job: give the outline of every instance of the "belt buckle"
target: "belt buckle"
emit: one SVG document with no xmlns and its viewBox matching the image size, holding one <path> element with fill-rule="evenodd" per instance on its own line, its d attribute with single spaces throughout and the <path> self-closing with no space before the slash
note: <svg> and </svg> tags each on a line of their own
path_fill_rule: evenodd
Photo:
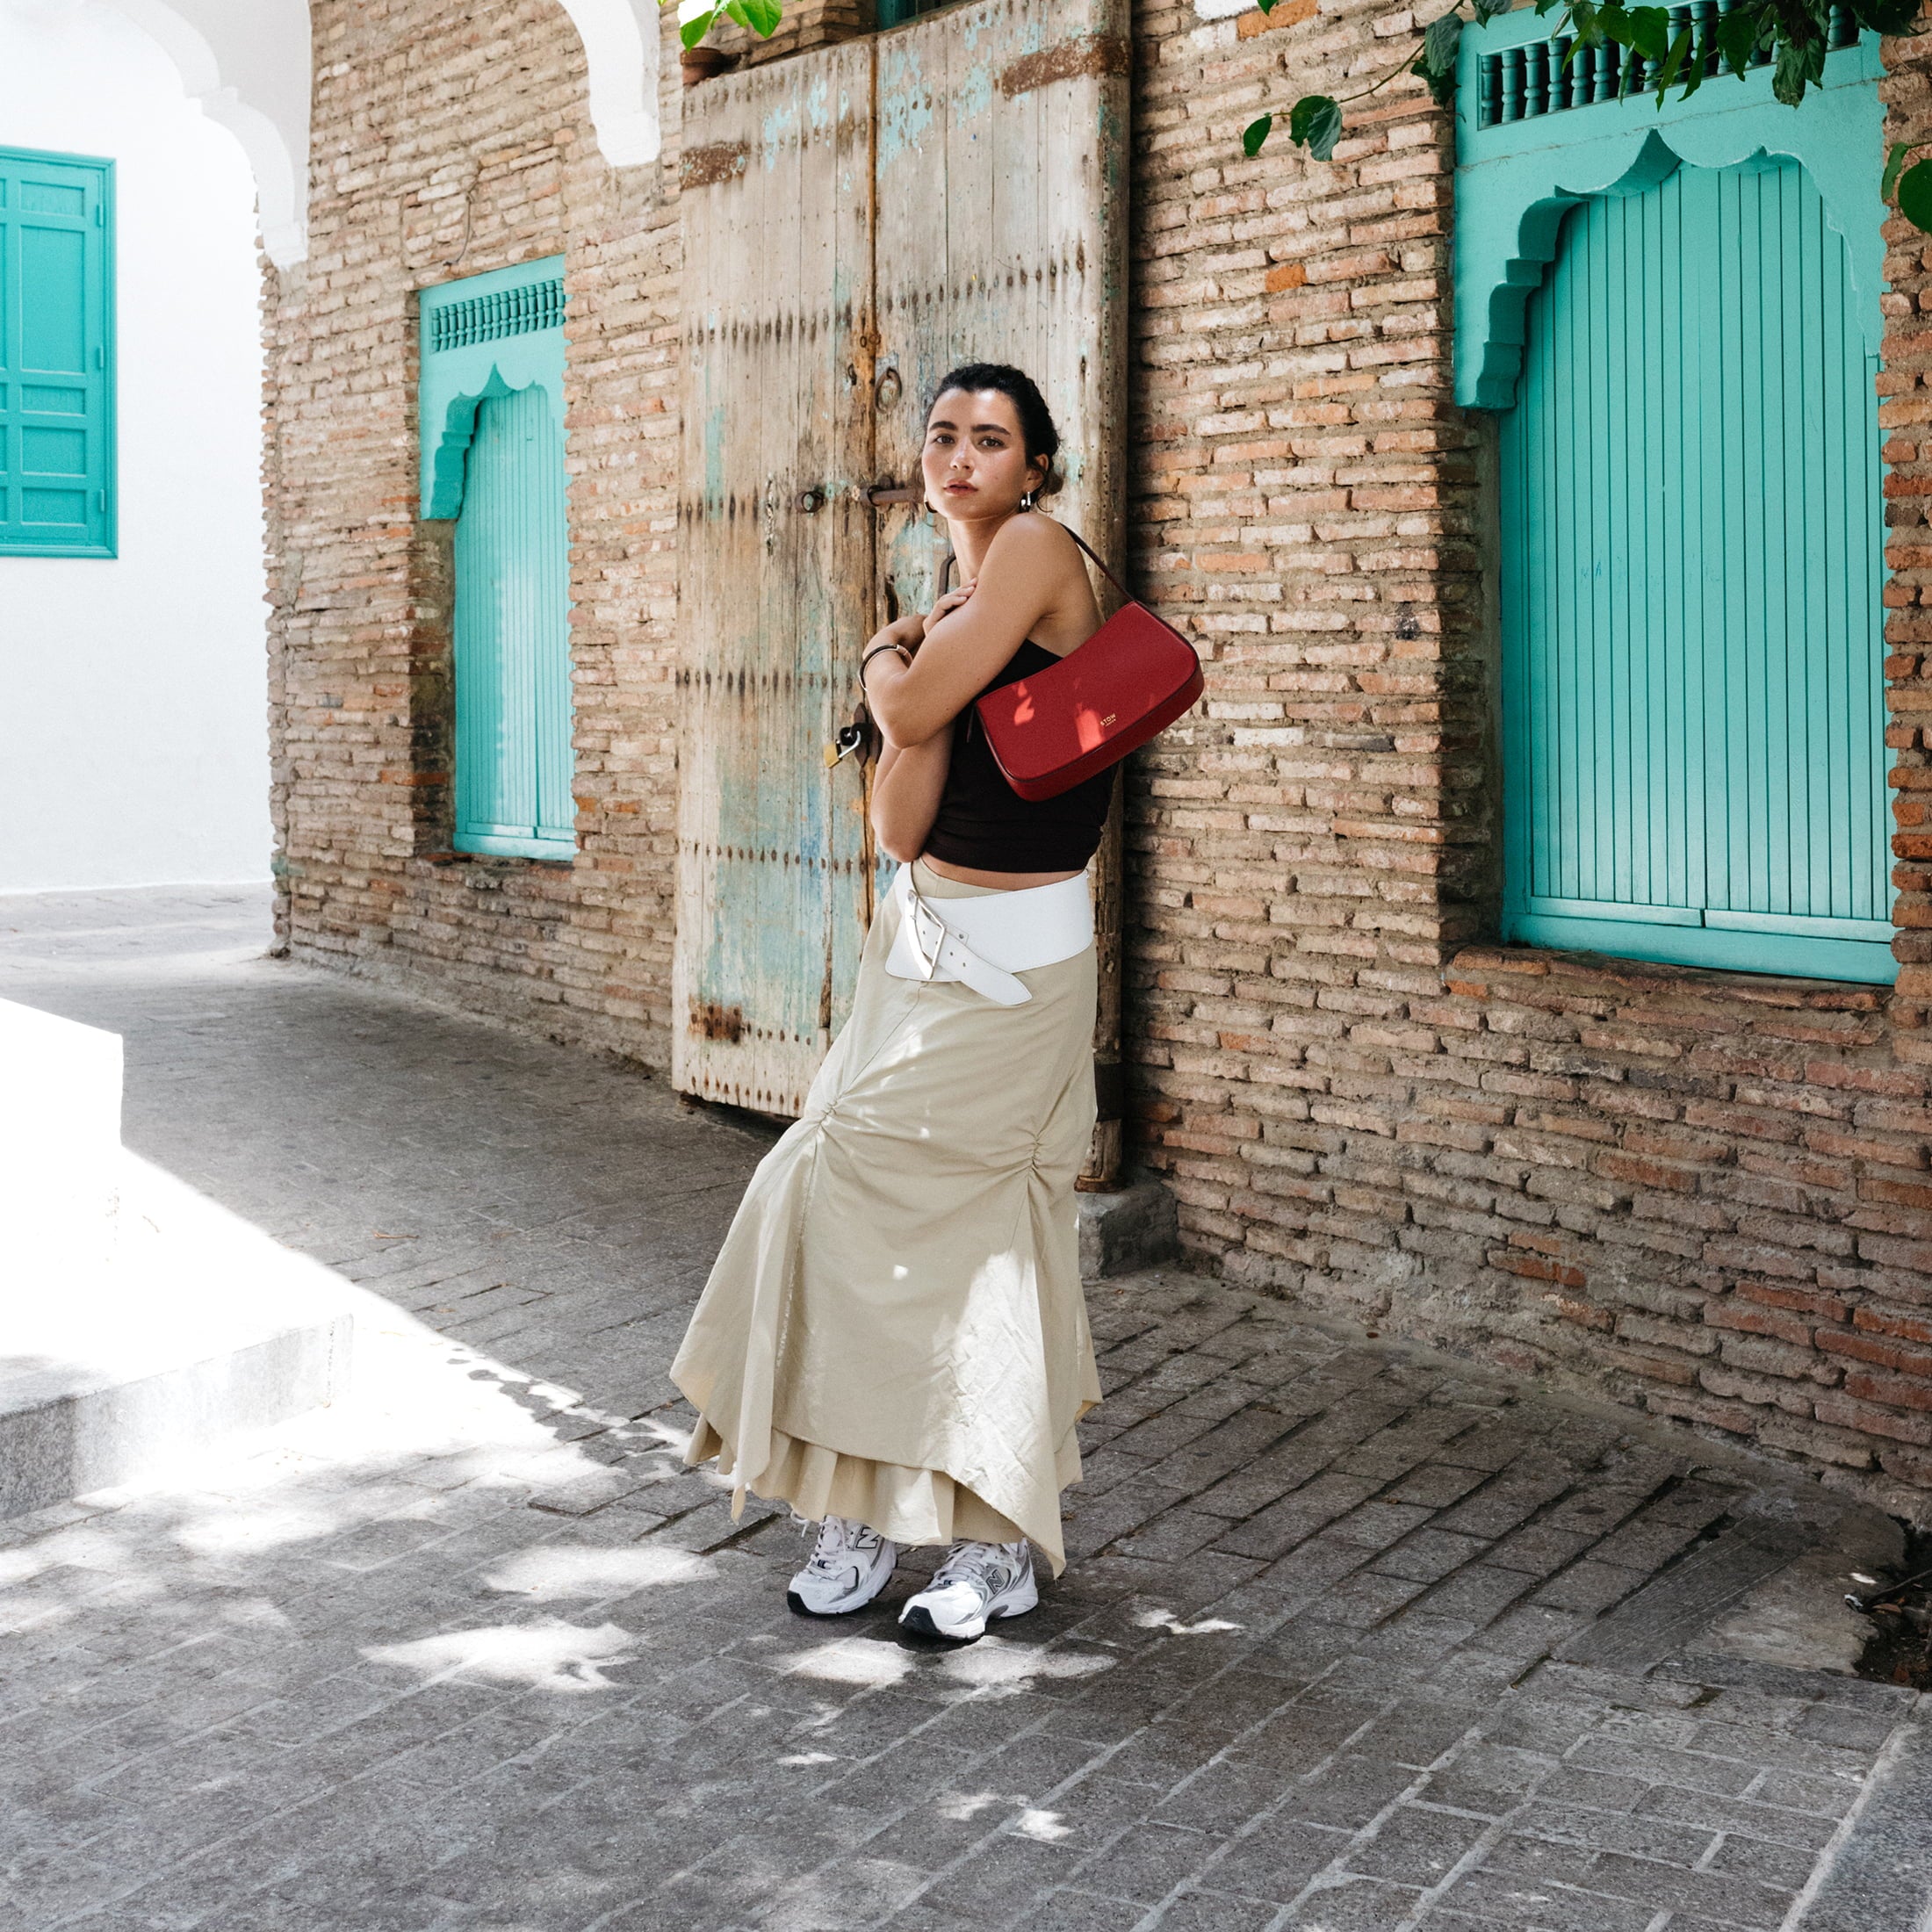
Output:
<svg viewBox="0 0 1932 1932">
<path fill-rule="evenodd" d="M 920 964 L 924 980 L 930 984 L 940 963 L 940 953 L 948 932 L 942 919 L 928 910 L 912 879 L 912 866 L 902 868 L 899 878 L 903 884 L 911 927 L 910 937 L 912 949 Z M 929 955 L 922 921 L 931 921 L 935 931 Z"/>
</svg>

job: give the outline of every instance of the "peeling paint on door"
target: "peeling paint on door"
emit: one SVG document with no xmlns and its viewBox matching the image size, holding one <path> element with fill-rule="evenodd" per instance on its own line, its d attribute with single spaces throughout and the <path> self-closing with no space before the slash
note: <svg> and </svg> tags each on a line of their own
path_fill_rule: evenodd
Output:
<svg viewBox="0 0 1932 1932">
<path fill-rule="evenodd" d="M 859 646 L 877 624 L 934 595 L 945 546 L 912 504 L 869 505 L 868 484 L 916 479 L 926 396 L 944 370 L 968 358 L 1013 361 L 1038 379 L 1062 429 L 1067 488 L 1046 506 L 1104 551 L 1118 554 L 1123 524 L 1120 455 L 1125 373 L 1128 19 L 1124 0 L 982 0 L 886 32 L 706 83 L 686 96 L 687 155 L 722 155 L 685 198 L 687 364 L 681 612 L 685 650 L 679 889 L 674 1079 L 684 1090 L 781 1114 L 795 1113 L 849 998 L 864 932 L 878 889 L 857 759 L 826 768 L 822 748 L 850 711 Z M 1118 828 L 1099 860 L 1103 1068 L 1117 1067 L 1119 1027 Z M 1097 1173 L 1119 1140 L 1117 1120 L 1097 1144 Z"/>
</svg>

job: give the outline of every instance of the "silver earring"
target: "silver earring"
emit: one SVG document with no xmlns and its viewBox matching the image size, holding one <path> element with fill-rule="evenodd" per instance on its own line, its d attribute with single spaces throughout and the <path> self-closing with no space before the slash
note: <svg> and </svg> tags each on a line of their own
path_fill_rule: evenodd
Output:
<svg viewBox="0 0 1932 1932">
<path fill-rule="evenodd" d="M 1019 508 L 1024 512 L 1032 512 L 1035 507 L 1035 493 L 1030 490 L 1022 495 L 1020 501 Z"/>
</svg>

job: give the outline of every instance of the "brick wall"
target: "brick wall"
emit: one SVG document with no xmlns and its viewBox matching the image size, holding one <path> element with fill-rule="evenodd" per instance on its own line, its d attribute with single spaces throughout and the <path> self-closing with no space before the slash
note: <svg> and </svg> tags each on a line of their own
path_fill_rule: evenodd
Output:
<svg viewBox="0 0 1932 1932">
<path fill-rule="evenodd" d="M 1209 657 L 1208 703 L 1139 763 L 1130 788 L 1130 1050 L 1137 1059 L 1143 1155 L 1179 1195 L 1186 1246 L 1202 1265 L 1531 1372 L 1577 1381 L 1805 1462 L 1900 1510 L 1932 1517 L 1932 1179 L 1928 1176 L 1932 825 L 1920 587 L 1932 580 L 1918 436 L 1932 416 L 1920 321 L 1932 250 L 1894 231 L 1886 385 L 1903 972 L 1897 993 L 1496 949 L 1496 808 L 1484 509 L 1493 437 L 1450 400 L 1448 277 L 1453 184 L 1449 119 L 1404 82 L 1355 108 L 1333 164 L 1238 152 L 1242 125 L 1309 86 L 1363 87 L 1400 55 L 1405 15 L 1301 0 L 1211 25 L 1164 0 L 1144 0 L 1138 17 L 1131 523 L 1140 586 Z M 271 288 L 269 460 L 284 925 L 291 947 L 659 1065 L 667 1059 L 674 785 L 677 54 L 667 25 L 664 162 L 613 173 L 595 151 L 575 33 L 551 0 L 515 0 L 475 20 L 420 0 L 319 0 L 312 256 Z M 570 472 L 581 857 L 571 869 L 447 856 L 448 533 L 415 523 L 414 289 L 558 250 L 568 257 Z M 1923 54 L 1887 81 L 1896 139 L 1932 136 Z"/>
<path fill-rule="evenodd" d="M 316 0 L 311 250 L 305 265 L 270 282 L 267 425 L 275 732 L 274 797 L 285 940 L 304 955 L 436 988 L 465 1004 L 654 1062 L 666 1060 L 674 828 L 674 653 L 676 412 L 675 40 L 664 61 L 674 138 L 661 164 L 613 172 L 599 155 L 585 108 L 583 57 L 573 27 L 551 0 L 458 11 L 419 0 Z M 571 868 L 449 854 L 449 529 L 416 523 L 415 289 L 552 251 L 565 254 L 569 307 L 566 392 L 580 857 Z"/>
<path fill-rule="evenodd" d="M 1352 111 L 1332 165 L 1307 162 L 1276 143 L 1245 162 L 1240 127 L 1303 90 L 1352 91 L 1394 63 L 1377 37 L 1408 15 L 1298 1 L 1209 27 L 1155 5 L 1144 10 L 1135 205 L 1140 278 L 1135 432 L 1145 453 L 1133 509 L 1142 581 L 1213 655 L 1205 711 L 1166 737 L 1133 788 L 1132 1005 L 1145 1154 L 1177 1193 L 1187 1249 L 1226 1274 L 1541 1375 L 1572 1381 L 1806 1463 L 1906 1512 L 1932 1517 L 1932 1180 L 1926 1172 L 1932 1042 L 1920 1028 L 1932 985 L 1925 724 L 1932 709 L 1919 587 L 1932 580 L 1921 503 L 1932 487 L 1932 392 L 1922 309 L 1932 307 L 1932 246 L 1894 222 L 1884 418 L 1890 434 L 1892 696 L 1900 792 L 1901 979 L 1897 991 L 1589 960 L 1493 946 L 1497 886 L 1492 645 L 1485 620 L 1483 511 L 1494 439 L 1451 402 L 1452 120 L 1406 80 Z M 1900 44 L 1885 88 L 1896 140 L 1932 138 L 1926 57 Z"/>
</svg>

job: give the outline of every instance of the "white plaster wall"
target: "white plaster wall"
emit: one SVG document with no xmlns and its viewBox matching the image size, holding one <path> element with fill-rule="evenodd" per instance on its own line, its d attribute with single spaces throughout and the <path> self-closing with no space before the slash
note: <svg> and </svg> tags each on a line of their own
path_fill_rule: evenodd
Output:
<svg viewBox="0 0 1932 1932">
<path fill-rule="evenodd" d="M 259 434 L 261 357 L 254 182 L 239 142 L 184 97 L 180 72 L 157 44 L 102 0 L 0 0 L 0 144 L 108 156 L 116 160 L 119 357 L 119 554 L 114 560 L 0 557 L 0 891 L 265 879 L 270 848 Z"/>
</svg>

